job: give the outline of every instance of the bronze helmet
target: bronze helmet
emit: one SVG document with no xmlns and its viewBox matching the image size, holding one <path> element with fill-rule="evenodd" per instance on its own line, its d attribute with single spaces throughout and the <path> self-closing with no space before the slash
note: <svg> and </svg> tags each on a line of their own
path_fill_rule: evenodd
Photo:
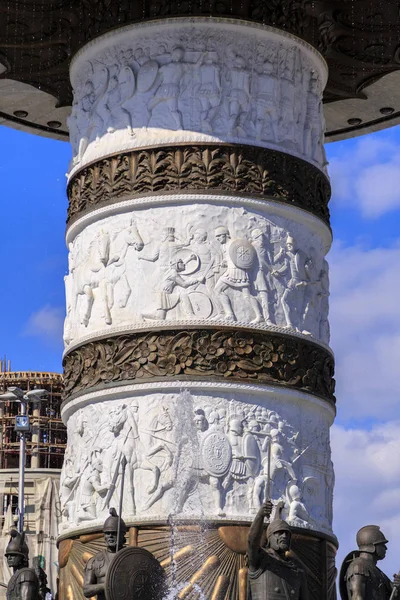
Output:
<svg viewBox="0 0 400 600">
<path fill-rule="evenodd" d="M 270 536 L 274 533 L 281 531 L 288 531 L 289 533 L 293 533 L 290 527 L 284 520 L 278 519 L 273 519 L 268 526 L 266 534 L 267 536 L 267 540 L 269 540 Z"/>
<path fill-rule="evenodd" d="M 380 529 L 378 525 L 368 525 L 361 528 L 357 533 L 356 539 L 359 550 L 363 552 L 374 553 L 375 551 L 375 545 L 379 544 L 388 543 L 388 541 Z"/>
<path fill-rule="evenodd" d="M 110 508 L 109 511 L 110 515 L 104 523 L 103 528 L 103 533 L 112 532 L 118 532 L 118 524 L 119 518 L 115 509 L 116 508 Z M 121 536 L 125 536 L 127 529 L 126 525 L 123 519 L 121 517 L 121 521 L 120 528 Z"/>
<path fill-rule="evenodd" d="M 6 548 L 5 552 L 5 556 L 10 555 L 18 555 L 28 558 L 29 550 L 25 540 L 25 532 L 20 533 L 13 529 L 10 533 L 11 538 Z"/>
</svg>

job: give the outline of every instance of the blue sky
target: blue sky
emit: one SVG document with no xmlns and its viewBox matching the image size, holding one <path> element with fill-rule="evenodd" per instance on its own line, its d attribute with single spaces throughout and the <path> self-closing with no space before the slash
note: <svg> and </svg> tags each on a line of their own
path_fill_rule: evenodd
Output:
<svg viewBox="0 0 400 600">
<path fill-rule="evenodd" d="M 369 522 L 380 524 L 390 540 L 400 535 L 400 416 L 399 412 L 400 298 L 400 127 L 327 146 L 333 189 L 331 205 L 334 244 L 328 257 L 331 270 L 331 345 L 336 354 L 338 417 L 332 431 L 332 444 L 336 475 L 334 529 L 340 541 L 339 560 L 353 548 L 356 529 Z M 66 210 L 65 173 L 71 152 L 67 144 L 0 127 L 2 154 L 0 173 L 2 212 L 0 223 L 0 257 L 2 268 L 0 303 L 0 356 L 7 354 L 14 370 L 61 371 L 62 327 L 64 312 L 64 276 L 68 267 L 64 239 Z M 399 568 L 393 541 L 383 567 L 389 575 Z"/>
</svg>

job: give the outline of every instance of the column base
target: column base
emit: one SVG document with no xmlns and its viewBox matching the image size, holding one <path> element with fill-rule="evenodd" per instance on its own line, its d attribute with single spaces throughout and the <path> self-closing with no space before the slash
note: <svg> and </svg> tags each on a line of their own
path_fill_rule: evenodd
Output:
<svg viewBox="0 0 400 600">
<path fill-rule="evenodd" d="M 205 598 L 216 600 L 246 600 L 247 592 L 247 578 L 246 555 L 249 525 L 219 525 L 202 522 L 188 524 L 166 524 L 162 525 L 130 526 L 127 535 L 127 545 L 143 547 L 153 553 L 167 572 L 169 588 L 176 591 L 175 597 L 181 600 L 199 595 L 200 589 Z M 335 558 L 337 547 L 336 540 L 326 535 L 293 528 L 292 545 L 290 552 L 301 562 L 307 574 L 310 600 L 336 600 L 335 580 L 336 576 Z M 104 548 L 103 534 L 100 530 L 74 537 L 64 538 L 59 543 L 59 600 L 84 600 L 82 589 L 84 566 L 90 557 Z"/>
</svg>

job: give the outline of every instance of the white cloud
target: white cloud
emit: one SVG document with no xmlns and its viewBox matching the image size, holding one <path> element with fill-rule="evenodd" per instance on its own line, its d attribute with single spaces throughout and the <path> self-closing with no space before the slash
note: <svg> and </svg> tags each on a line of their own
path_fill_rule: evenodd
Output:
<svg viewBox="0 0 400 600">
<path fill-rule="evenodd" d="M 62 342 L 62 338 L 64 318 L 64 312 L 62 308 L 46 305 L 39 310 L 31 314 L 26 325 L 24 332 L 25 335 L 38 337 L 49 343 Z"/>
<path fill-rule="evenodd" d="M 389 212 L 400 208 L 400 188 L 398 184 L 400 165 L 400 145 L 395 143 L 390 133 L 380 137 L 363 137 L 354 142 L 350 150 L 343 151 L 343 146 L 340 146 L 341 153 L 336 156 L 333 148 L 329 170 L 332 182 L 333 196 L 333 203 L 351 206 L 358 208 L 366 218 L 377 218 Z"/>
<path fill-rule="evenodd" d="M 358 529 L 366 524 L 379 524 L 389 540 L 389 549 L 387 557 L 383 563 L 379 565 L 390 576 L 400 568 L 397 549 L 400 531 L 400 419 L 386 424 L 375 425 L 370 431 L 359 429 L 345 429 L 336 425 L 332 427 L 332 448 L 335 465 L 336 479 L 334 502 L 334 530 L 340 542 L 337 564 L 338 568 L 346 554 L 356 547 L 355 536 Z"/>
<path fill-rule="evenodd" d="M 347 247 L 340 243 L 335 243 L 329 256 L 331 277 L 331 300 L 330 315 L 332 335 L 331 344 L 336 357 L 337 392 L 340 419 L 362 419 L 372 417 L 385 420 L 398 411 L 399 394 L 398 389 L 398 375 L 400 359 L 400 312 L 399 308 L 400 286 L 399 268 L 400 262 L 400 239 L 399 243 L 390 248 L 378 248 L 367 250 L 357 246 Z"/>
<path fill-rule="evenodd" d="M 400 320 L 399 300 L 400 296 L 400 238 L 392 247 L 367 249 L 360 246 L 347 246 L 339 242 L 334 243 L 329 259 L 331 267 L 331 310 L 332 344 L 336 357 L 338 412 L 337 424 L 332 427 L 331 439 L 336 478 L 334 502 L 334 530 L 340 542 L 337 564 L 338 568 L 347 553 L 356 547 L 355 536 L 358 529 L 367 524 L 379 524 L 390 542 L 387 557 L 380 567 L 390 576 L 399 569 L 396 541 L 400 538 L 400 417 L 399 404 Z M 340 423 L 357 421 L 373 423 L 371 427 L 345 428 Z"/>
</svg>

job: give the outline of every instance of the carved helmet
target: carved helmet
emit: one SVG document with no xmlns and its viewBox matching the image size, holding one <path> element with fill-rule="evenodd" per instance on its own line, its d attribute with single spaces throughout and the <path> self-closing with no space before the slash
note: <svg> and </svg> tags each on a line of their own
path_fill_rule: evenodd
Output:
<svg viewBox="0 0 400 600">
<path fill-rule="evenodd" d="M 118 525 L 119 517 L 116 512 L 115 508 L 110 508 L 109 511 L 110 515 L 104 523 L 103 528 L 103 533 L 112 532 L 118 532 Z M 121 523 L 120 528 L 121 536 L 126 535 L 127 527 L 123 519 L 121 517 Z"/>
<path fill-rule="evenodd" d="M 268 526 L 266 534 L 268 542 L 271 536 L 271 535 L 277 532 L 286 531 L 290 533 L 292 533 L 292 531 L 289 525 L 284 520 L 280 519 L 273 519 Z"/>
<path fill-rule="evenodd" d="M 227 227 L 223 226 L 217 226 L 215 230 L 215 236 L 226 234 L 229 238 L 230 234 L 230 233 Z"/>
<path fill-rule="evenodd" d="M 363 552 L 374 553 L 375 551 L 375 546 L 378 544 L 382 544 L 389 543 L 380 529 L 378 525 L 368 525 L 361 528 L 357 533 L 356 539 L 359 550 Z"/>
<path fill-rule="evenodd" d="M 26 558 L 28 557 L 29 551 L 25 538 L 25 532 L 20 533 L 14 529 L 9 532 L 11 537 L 5 551 L 5 555 L 18 555 L 22 556 Z"/>
</svg>

